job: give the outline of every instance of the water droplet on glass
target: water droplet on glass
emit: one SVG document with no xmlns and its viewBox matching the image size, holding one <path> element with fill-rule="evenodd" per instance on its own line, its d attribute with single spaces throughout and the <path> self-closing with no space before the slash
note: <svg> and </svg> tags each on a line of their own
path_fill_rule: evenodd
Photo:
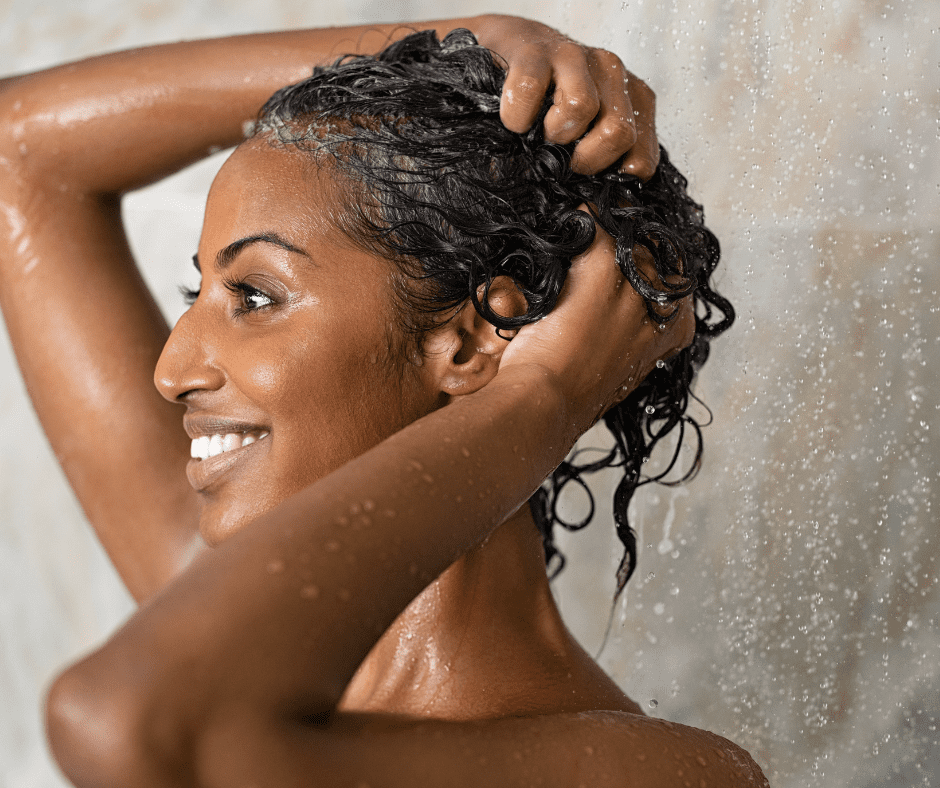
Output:
<svg viewBox="0 0 940 788">
<path fill-rule="evenodd" d="M 650 708 L 654 708 L 658 707 L 658 701 L 655 699 L 650 699 L 649 704 Z"/>
<path fill-rule="evenodd" d="M 656 367 L 660 369 L 664 368 L 665 366 L 665 361 L 661 359 L 656 361 Z"/>
<path fill-rule="evenodd" d="M 651 405 L 647 405 L 645 408 L 645 412 L 649 415 L 653 415 L 655 412 L 655 407 Z"/>
</svg>

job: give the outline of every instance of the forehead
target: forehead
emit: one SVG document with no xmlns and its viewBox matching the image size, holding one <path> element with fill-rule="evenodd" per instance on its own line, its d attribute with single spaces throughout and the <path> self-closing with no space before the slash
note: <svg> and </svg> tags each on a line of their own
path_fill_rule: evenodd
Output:
<svg viewBox="0 0 940 788">
<path fill-rule="evenodd" d="M 203 232 L 235 234 L 239 237 L 266 230 L 285 231 L 312 238 L 329 236 L 334 243 L 342 242 L 335 232 L 335 223 L 330 220 L 336 207 L 336 188 L 329 172 L 312 164 L 308 156 L 293 149 L 271 146 L 259 139 L 241 144 L 225 162 L 216 177 L 209 192 Z"/>
<path fill-rule="evenodd" d="M 290 275 L 296 284 L 325 302 L 355 304 L 393 325 L 399 320 L 393 284 L 394 267 L 387 259 L 353 244 L 345 233 L 339 230 L 337 217 L 346 209 L 341 180 L 334 180 L 331 167 L 313 164 L 308 155 L 294 149 L 270 146 L 265 141 L 250 141 L 236 149 L 219 171 L 209 193 L 198 254 L 204 277 L 221 251 L 241 240 L 274 235 L 304 254 L 288 256 L 269 244 L 253 245 L 246 259 L 254 260 L 259 253 L 272 264 L 277 260 L 281 272 Z"/>
</svg>

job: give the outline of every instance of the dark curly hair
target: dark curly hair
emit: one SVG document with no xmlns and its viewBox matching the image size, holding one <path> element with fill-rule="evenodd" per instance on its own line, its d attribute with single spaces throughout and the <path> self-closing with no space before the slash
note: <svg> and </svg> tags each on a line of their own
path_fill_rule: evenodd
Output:
<svg viewBox="0 0 940 788">
<path fill-rule="evenodd" d="M 616 575 L 618 596 L 636 567 L 636 537 L 627 520 L 628 503 L 638 486 L 653 481 L 664 482 L 676 465 L 687 428 L 694 432 L 695 462 L 671 484 L 686 480 L 696 473 L 702 452 L 700 425 L 686 413 L 691 381 L 708 356 L 710 340 L 730 326 L 735 315 L 729 302 L 710 288 L 709 279 L 719 260 L 719 243 L 704 225 L 702 209 L 686 193 L 687 181 L 670 162 L 664 150 L 656 174 L 647 182 L 618 173 L 615 166 L 592 177 L 571 169 L 572 147 L 546 143 L 541 122 L 551 103 L 547 98 L 538 122 L 524 135 L 508 131 L 499 120 L 499 103 L 505 73 L 489 51 L 479 46 L 470 31 L 456 29 L 440 43 L 432 30 L 413 34 L 393 44 L 374 57 L 346 56 L 299 83 L 280 90 L 262 108 L 253 136 L 306 151 L 320 164 L 329 164 L 342 180 L 342 204 L 333 220 L 352 242 L 395 263 L 395 290 L 405 327 L 417 337 L 467 301 L 500 331 L 509 332 L 539 319 L 554 308 L 573 258 L 589 249 L 598 224 L 616 240 L 616 264 L 645 301 L 651 319 L 664 324 L 678 313 L 674 302 L 693 293 L 696 310 L 696 329 L 692 345 L 655 369 L 630 396 L 603 416 L 615 445 L 599 459 L 579 463 L 577 451 L 559 465 L 529 502 L 542 537 L 549 570 L 555 574 L 565 564 L 552 539 L 555 524 L 574 531 L 590 523 L 596 507 L 583 475 L 613 466 L 624 471 L 612 500 L 616 532 L 625 550 Z M 510 276 L 524 294 L 528 307 L 523 316 L 503 317 L 490 308 L 487 295 L 495 277 Z M 559 495 L 570 482 L 583 487 L 590 500 L 589 514 L 577 523 L 564 520 L 558 510 Z M 678 426 L 680 437 L 668 468 L 650 478 L 641 469 L 657 443 Z M 635 257 L 644 248 L 656 269 L 637 266 Z M 589 204 L 591 215 L 578 208 Z"/>
</svg>

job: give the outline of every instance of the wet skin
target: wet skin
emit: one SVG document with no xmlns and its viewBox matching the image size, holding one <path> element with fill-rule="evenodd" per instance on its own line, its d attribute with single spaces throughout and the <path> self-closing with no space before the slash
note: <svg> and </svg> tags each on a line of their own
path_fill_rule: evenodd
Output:
<svg viewBox="0 0 940 788">
<path fill-rule="evenodd" d="M 354 248 L 328 221 L 329 170 L 316 172 L 302 153 L 256 141 L 241 145 L 223 165 L 210 191 L 198 256 L 202 277 L 198 298 L 173 329 L 156 369 L 155 382 L 166 400 L 187 406 L 183 421 L 190 439 L 240 432 L 258 438 L 249 445 L 206 459 L 191 458 L 186 472 L 201 502 L 200 531 L 208 544 L 217 545 L 283 501 L 451 399 L 442 389 L 441 370 L 461 391 L 470 389 L 440 365 L 440 345 L 448 342 L 449 331 L 434 332 L 419 343 L 407 342 L 396 322 L 387 261 Z M 402 613 L 366 659 L 345 693 L 342 708 L 465 719 L 513 709 L 544 712 L 595 707 L 640 712 L 569 637 L 548 592 L 539 538 L 526 506 L 486 544 L 443 574 Z M 523 310 L 526 304 L 512 288 L 495 288 L 490 302 L 497 308 Z M 502 351 L 505 341 L 479 333 L 472 345 Z"/>
<path fill-rule="evenodd" d="M 0 300 L 36 409 L 91 522 L 141 608 L 106 644 L 64 672 L 51 687 L 46 720 L 53 752 L 76 786 L 358 784 L 475 786 L 525 783 L 672 786 L 679 774 L 719 786 L 763 784 L 747 756 L 717 736 L 644 718 L 568 635 L 550 598 L 537 531 L 520 504 L 602 409 L 689 338 L 687 321 L 658 332 L 610 260 L 609 238 L 574 263 L 558 308 L 538 325 L 522 330 L 507 349 L 469 309 L 431 338 L 420 366 L 388 366 L 384 351 L 395 346 L 385 264 L 349 249 L 317 218 L 325 193 L 298 176 L 284 152 L 239 149 L 214 185 L 200 251 L 204 292 L 171 336 L 157 369 L 158 397 L 149 379 L 169 331 L 135 269 L 121 226 L 120 196 L 239 140 L 243 124 L 271 92 L 355 45 L 376 51 L 395 30 L 391 25 L 372 34 L 364 29 L 305 31 L 180 44 L 112 55 L 0 84 L 3 235 Z M 549 83 L 558 87 L 545 129 L 550 140 L 578 139 L 575 166 L 593 172 L 625 156 L 623 168 L 648 177 L 656 162 L 652 93 L 611 54 L 584 47 L 541 25 L 508 17 L 438 22 L 439 33 L 467 25 L 510 64 L 500 116 L 515 131 L 529 127 Z M 190 438 L 211 431 L 249 435 L 255 443 L 191 466 L 198 493 L 179 478 L 185 455 L 179 403 L 187 405 Z M 219 271 L 219 252 L 258 233 L 276 233 L 283 243 L 248 243 Z M 202 534 L 217 547 L 191 559 L 196 508 Z M 367 499 L 376 505 L 369 528 L 346 527 Z M 599 337 L 633 336 L 628 348 Z"/>
<path fill-rule="evenodd" d="M 400 357 L 406 346 L 392 307 L 389 263 L 357 249 L 325 219 L 327 194 L 320 181 L 326 176 L 304 166 L 303 154 L 257 141 L 240 146 L 222 167 L 210 191 L 198 256 L 202 279 L 199 297 L 174 327 L 156 368 L 155 383 L 165 399 L 186 405 L 185 427 L 190 438 L 224 433 L 268 434 L 248 446 L 207 459 L 190 459 L 187 474 L 201 501 L 200 532 L 211 546 L 280 502 L 443 403 L 440 394 L 421 377 L 421 368 Z"/>
</svg>

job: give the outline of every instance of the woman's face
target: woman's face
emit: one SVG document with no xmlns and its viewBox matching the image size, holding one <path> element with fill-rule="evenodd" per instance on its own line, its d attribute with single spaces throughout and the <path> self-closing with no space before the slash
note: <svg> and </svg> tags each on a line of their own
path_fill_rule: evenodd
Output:
<svg viewBox="0 0 940 788">
<path fill-rule="evenodd" d="M 239 147 L 222 168 L 211 189 L 197 258 L 203 278 L 198 298 L 174 328 L 156 368 L 155 381 L 164 398 L 187 405 L 184 425 L 193 442 L 194 457 L 187 466 L 187 477 L 202 499 L 201 531 L 208 544 L 218 543 L 246 523 L 436 407 L 439 396 L 412 365 L 395 358 L 403 344 L 392 306 L 388 262 L 356 249 L 324 218 L 330 191 L 320 185 L 330 174 L 304 166 L 303 154 L 255 141 Z"/>
</svg>

